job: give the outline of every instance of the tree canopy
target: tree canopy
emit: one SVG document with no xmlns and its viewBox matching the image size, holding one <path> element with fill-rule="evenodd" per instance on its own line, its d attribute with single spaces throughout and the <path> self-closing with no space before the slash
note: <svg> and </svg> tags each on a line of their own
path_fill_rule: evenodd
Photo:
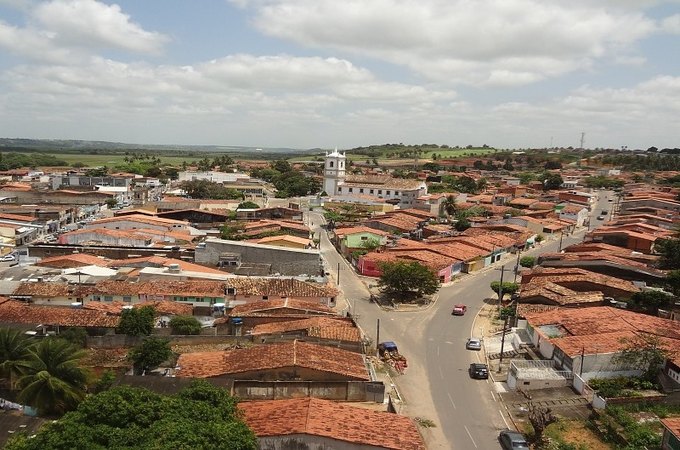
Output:
<svg viewBox="0 0 680 450">
<path fill-rule="evenodd" d="M 216 199 L 220 200 L 229 199 L 235 199 L 239 200 L 243 199 L 243 194 L 237 190 L 225 187 L 223 184 L 213 182 L 206 180 L 194 180 L 190 181 L 185 181 L 181 183 L 181 187 L 191 199 Z"/>
<path fill-rule="evenodd" d="M 155 313 L 154 308 L 150 306 L 144 306 L 140 308 L 124 309 L 122 312 L 121 317 L 117 331 L 119 333 L 134 336 L 150 335 L 154 329 Z"/>
<path fill-rule="evenodd" d="M 95 450 L 135 448 L 142 449 L 194 449 L 257 450 L 257 441 L 253 432 L 240 419 L 237 408 L 237 401 L 226 390 L 218 388 L 202 380 L 197 380 L 176 395 L 161 395 L 142 388 L 119 386 L 89 397 L 81 403 L 77 410 L 66 414 L 61 420 L 44 425 L 31 439 L 23 434 L 12 439 L 5 448 L 11 450 L 37 450 L 42 449 L 65 450 Z"/>
<path fill-rule="evenodd" d="M 145 371 L 152 370 L 156 368 L 162 363 L 170 358 L 173 354 L 170 348 L 169 339 L 151 336 L 145 338 L 142 342 L 131 349 L 128 353 L 128 357 L 133 363 L 135 373 L 141 374 Z"/>
<path fill-rule="evenodd" d="M 196 335 L 200 334 L 201 328 L 201 323 L 195 317 L 191 316 L 175 316 L 171 318 L 171 319 L 169 324 L 172 330 L 173 334 L 190 335 Z"/>
<path fill-rule="evenodd" d="M 440 288 L 440 282 L 436 274 L 428 268 L 417 262 L 395 261 L 397 262 L 388 262 L 381 264 L 381 275 L 379 281 L 379 285 L 385 293 L 392 294 L 400 298 L 416 297 L 433 294 Z"/>
</svg>

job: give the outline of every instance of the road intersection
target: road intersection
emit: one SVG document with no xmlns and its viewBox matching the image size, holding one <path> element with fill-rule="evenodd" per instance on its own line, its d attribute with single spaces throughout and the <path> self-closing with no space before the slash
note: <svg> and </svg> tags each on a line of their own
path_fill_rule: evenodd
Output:
<svg viewBox="0 0 680 450">
<path fill-rule="evenodd" d="M 347 302 L 349 311 L 356 316 L 358 324 L 366 335 L 375 341 L 378 321 L 380 319 L 380 339 L 397 341 L 401 352 L 409 359 L 409 369 L 397 378 L 397 388 L 407 404 L 407 414 L 433 420 L 437 427 L 427 430 L 428 447 L 435 449 L 491 449 L 500 448 L 497 438 L 499 430 L 509 428 L 509 419 L 497 393 L 493 380 L 471 380 L 466 370 L 472 362 L 480 362 L 480 352 L 465 350 L 466 339 L 472 335 L 479 335 L 479 330 L 473 330 L 475 318 L 484 305 L 484 300 L 494 295 L 489 286 L 491 282 L 499 279 L 499 272 L 490 268 L 468 275 L 440 289 L 437 302 L 423 310 L 404 312 L 385 311 L 369 301 L 369 292 L 364 281 L 337 252 L 320 226 L 324 222 L 322 213 L 311 211 L 307 218 L 315 233 L 321 237 L 320 249 L 328 270 L 335 276 L 340 275 L 340 287 Z M 612 209 L 608 200 L 613 193 L 602 191 L 591 211 L 591 223 L 597 227 L 596 217 L 604 209 Z M 534 256 L 544 253 L 558 251 L 560 237 L 521 254 Z M 562 247 L 582 241 L 586 230 L 581 230 L 571 235 L 563 235 Z M 451 309 L 455 303 L 464 303 L 469 308 L 464 316 L 451 317 Z M 514 269 L 516 262 L 513 254 L 494 266 L 506 265 L 506 274 Z"/>
</svg>

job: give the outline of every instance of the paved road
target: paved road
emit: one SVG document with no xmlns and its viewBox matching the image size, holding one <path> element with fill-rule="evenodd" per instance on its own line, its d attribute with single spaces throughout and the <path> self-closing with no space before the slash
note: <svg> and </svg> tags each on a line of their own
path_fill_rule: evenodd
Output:
<svg viewBox="0 0 680 450">
<path fill-rule="evenodd" d="M 508 427 L 508 420 L 492 382 L 470 379 L 466 370 L 471 362 L 479 362 L 480 353 L 468 351 L 463 347 L 468 336 L 480 334 L 480 330 L 473 330 L 473 321 L 483 305 L 484 299 L 494 295 L 489 286 L 490 282 L 499 279 L 499 272 L 491 268 L 469 276 L 439 290 L 439 300 L 428 310 L 416 312 L 386 312 L 368 302 L 368 292 L 362 280 L 335 250 L 319 226 L 324 221 L 320 213 L 311 212 L 308 217 L 317 233 L 321 234 L 321 250 L 331 272 L 335 277 L 340 263 L 340 287 L 348 300 L 349 308 L 358 314 L 358 323 L 367 335 L 376 340 L 376 322 L 380 318 L 380 340 L 395 340 L 409 361 L 409 369 L 397 379 L 398 388 L 408 405 L 408 412 L 434 421 L 438 427 L 429 430 L 431 448 L 452 449 L 500 449 L 497 439 L 498 431 Z M 602 192 L 591 212 L 593 227 L 603 224 L 595 219 L 603 209 L 613 209 L 607 198 L 613 195 L 608 192 Z M 558 251 L 559 238 L 523 253 L 529 255 Z M 516 259 L 506 259 L 495 266 L 506 265 L 505 280 L 512 279 Z M 469 306 L 466 315 L 456 317 L 449 315 L 455 303 L 464 303 Z M 562 245 L 566 247 L 583 239 L 585 229 L 571 236 L 564 235 Z"/>
</svg>

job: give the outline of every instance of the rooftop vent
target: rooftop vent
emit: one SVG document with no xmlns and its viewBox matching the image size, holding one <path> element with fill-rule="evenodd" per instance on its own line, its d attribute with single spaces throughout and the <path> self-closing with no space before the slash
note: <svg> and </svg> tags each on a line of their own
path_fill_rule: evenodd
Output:
<svg viewBox="0 0 680 450">
<path fill-rule="evenodd" d="M 181 271 L 180 265 L 176 263 L 174 263 L 168 265 L 168 271 L 172 273 L 180 273 Z"/>
</svg>

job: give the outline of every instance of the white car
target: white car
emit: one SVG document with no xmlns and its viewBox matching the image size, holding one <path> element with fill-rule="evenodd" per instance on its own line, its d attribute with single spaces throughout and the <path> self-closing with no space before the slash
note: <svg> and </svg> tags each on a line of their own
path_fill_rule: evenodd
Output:
<svg viewBox="0 0 680 450">
<path fill-rule="evenodd" d="M 9 255 L 6 255 L 1 258 L 0 259 L 1 262 L 12 262 L 16 261 L 16 256 L 12 254 L 7 254 Z"/>
</svg>

